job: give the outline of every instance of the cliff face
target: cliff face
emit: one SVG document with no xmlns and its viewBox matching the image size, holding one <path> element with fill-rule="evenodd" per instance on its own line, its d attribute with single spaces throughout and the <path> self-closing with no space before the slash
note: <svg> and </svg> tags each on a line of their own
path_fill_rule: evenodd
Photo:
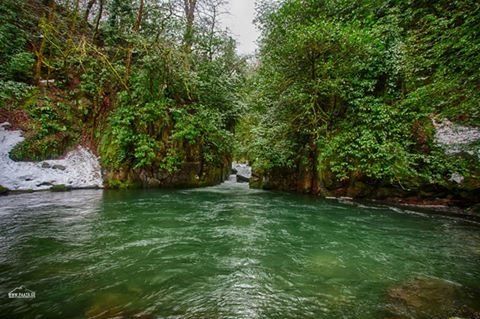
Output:
<svg viewBox="0 0 480 319">
<path fill-rule="evenodd" d="M 227 179 L 230 172 L 230 164 L 226 160 L 222 165 L 203 167 L 200 162 L 186 162 L 182 163 L 178 170 L 172 173 L 161 170 L 152 169 L 148 170 L 144 169 L 138 169 L 109 171 L 105 171 L 104 177 L 107 187 L 114 188 L 129 188 L 134 187 L 153 188 L 157 187 L 168 188 L 186 188 L 212 186 L 221 183 Z"/>
</svg>

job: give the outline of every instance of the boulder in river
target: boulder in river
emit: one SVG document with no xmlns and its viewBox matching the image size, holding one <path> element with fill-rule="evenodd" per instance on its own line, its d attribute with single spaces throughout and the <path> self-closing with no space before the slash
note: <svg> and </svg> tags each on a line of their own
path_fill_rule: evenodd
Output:
<svg viewBox="0 0 480 319">
<path fill-rule="evenodd" d="M 449 318 L 453 317 L 468 318 L 480 318 L 480 305 L 474 294 L 478 296 L 478 292 L 473 292 L 457 283 L 433 277 L 419 277 L 392 288 L 388 292 L 388 302 L 387 311 L 395 318 Z"/>
<path fill-rule="evenodd" d="M 244 175 L 237 174 L 236 177 L 236 181 L 239 183 L 247 183 L 251 180 L 250 179 L 249 177 L 242 176 Z"/>
<path fill-rule="evenodd" d="M 233 161 L 231 170 L 232 174 L 236 175 L 236 181 L 239 183 L 247 183 L 249 182 L 252 175 L 252 171 L 251 167 L 247 164 L 243 163 L 238 163 L 234 162 Z"/>
</svg>

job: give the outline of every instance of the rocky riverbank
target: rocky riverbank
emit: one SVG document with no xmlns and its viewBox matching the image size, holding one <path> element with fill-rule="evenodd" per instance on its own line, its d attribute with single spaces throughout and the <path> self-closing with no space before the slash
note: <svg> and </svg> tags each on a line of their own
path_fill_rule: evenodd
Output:
<svg viewBox="0 0 480 319">
<path fill-rule="evenodd" d="M 480 200 L 480 174 L 478 163 L 480 155 L 477 143 L 480 141 L 480 129 L 456 124 L 445 119 L 441 121 L 431 120 L 435 130 L 434 143 L 444 151 L 447 156 L 453 158 L 459 156 L 468 157 L 473 164 L 465 174 L 452 170 L 444 179 L 443 183 L 434 183 L 411 181 L 405 184 L 379 180 L 363 177 L 358 177 L 340 181 L 329 171 L 322 171 L 318 180 L 314 180 L 311 170 L 307 167 L 275 168 L 265 171 L 253 170 L 250 186 L 256 188 L 308 193 L 312 193 L 312 187 L 315 182 L 321 185 L 319 192 L 314 194 L 325 197 L 338 198 L 351 198 L 357 200 L 371 200 L 381 203 L 397 205 L 405 207 L 421 208 L 452 213 L 456 213 L 479 216 L 480 212 L 479 204 Z"/>
<path fill-rule="evenodd" d="M 10 130 L 10 124 L 6 122 L 0 125 L 0 184 L 3 188 L 5 194 L 8 190 L 15 191 L 48 190 L 48 189 L 57 190 L 77 189 L 86 188 L 103 188 L 103 182 L 99 158 L 89 150 L 79 145 L 73 150 L 67 153 L 64 158 L 55 160 L 49 160 L 38 162 L 18 162 L 14 161 L 8 156 L 13 147 L 24 140 L 21 130 Z"/>
</svg>

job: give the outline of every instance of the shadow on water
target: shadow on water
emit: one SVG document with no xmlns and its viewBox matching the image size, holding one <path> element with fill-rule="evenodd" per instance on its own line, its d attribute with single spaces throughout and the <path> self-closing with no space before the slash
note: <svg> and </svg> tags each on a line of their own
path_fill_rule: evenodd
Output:
<svg viewBox="0 0 480 319">
<path fill-rule="evenodd" d="M 3 296 L 0 300 L 0 312 L 10 318 L 36 317 L 41 318 L 280 318 L 447 318 L 454 316 L 474 317 L 479 312 L 480 262 L 480 233 L 477 225 L 464 221 L 395 209 L 319 199 L 306 196 L 249 189 L 247 184 L 227 182 L 219 186 L 190 190 L 80 191 L 65 193 L 37 193 L 0 197 L 0 286 Z M 36 299 L 8 299 L 6 293 L 21 285 L 36 292 Z"/>
</svg>

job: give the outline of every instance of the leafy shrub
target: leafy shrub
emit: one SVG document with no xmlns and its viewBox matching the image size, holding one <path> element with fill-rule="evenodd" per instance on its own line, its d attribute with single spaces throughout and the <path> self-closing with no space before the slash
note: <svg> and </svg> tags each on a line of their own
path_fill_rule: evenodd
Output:
<svg viewBox="0 0 480 319">
<path fill-rule="evenodd" d="M 35 61 L 33 54 L 29 52 L 21 52 L 12 56 L 9 62 L 6 67 L 6 72 L 10 78 L 19 81 L 26 81 L 30 79 L 33 73 L 33 65 Z"/>
<path fill-rule="evenodd" d="M 119 101 L 120 105 L 111 116 L 110 124 L 107 132 L 102 140 L 100 149 L 105 164 L 114 168 L 118 168 L 123 165 L 129 167 L 140 168 L 149 166 L 154 163 L 161 148 L 161 142 L 156 139 L 157 135 L 163 128 L 168 119 L 167 113 L 169 101 L 165 100 L 160 100 L 143 104 L 139 101 L 135 103 L 129 94 L 125 92 L 119 94 Z"/>
<path fill-rule="evenodd" d="M 71 115 L 71 107 L 67 104 L 60 102 L 55 102 L 47 97 L 40 97 L 33 103 L 26 105 L 26 110 L 30 118 L 31 129 L 27 132 L 26 139 L 14 147 L 10 154 L 11 158 L 15 160 L 35 160 L 35 161 L 55 158 L 64 154 L 67 149 L 77 143 L 79 138 L 79 133 L 76 128 L 79 123 L 75 124 Z"/>
<path fill-rule="evenodd" d="M 9 81 L 4 81 L 0 80 L 0 108 L 5 106 L 7 102 L 18 103 L 31 95 L 33 91 L 33 87 L 21 82 Z"/>
<path fill-rule="evenodd" d="M 72 146 L 77 141 L 77 136 L 68 132 L 64 132 L 42 137 L 36 136 L 28 137 L 22 142 L 15 146 L 10 153 L 11 158 L 16 161 L 38 161 L 57 158 L 63 155 L 68 148 Z"/>
</svg>

